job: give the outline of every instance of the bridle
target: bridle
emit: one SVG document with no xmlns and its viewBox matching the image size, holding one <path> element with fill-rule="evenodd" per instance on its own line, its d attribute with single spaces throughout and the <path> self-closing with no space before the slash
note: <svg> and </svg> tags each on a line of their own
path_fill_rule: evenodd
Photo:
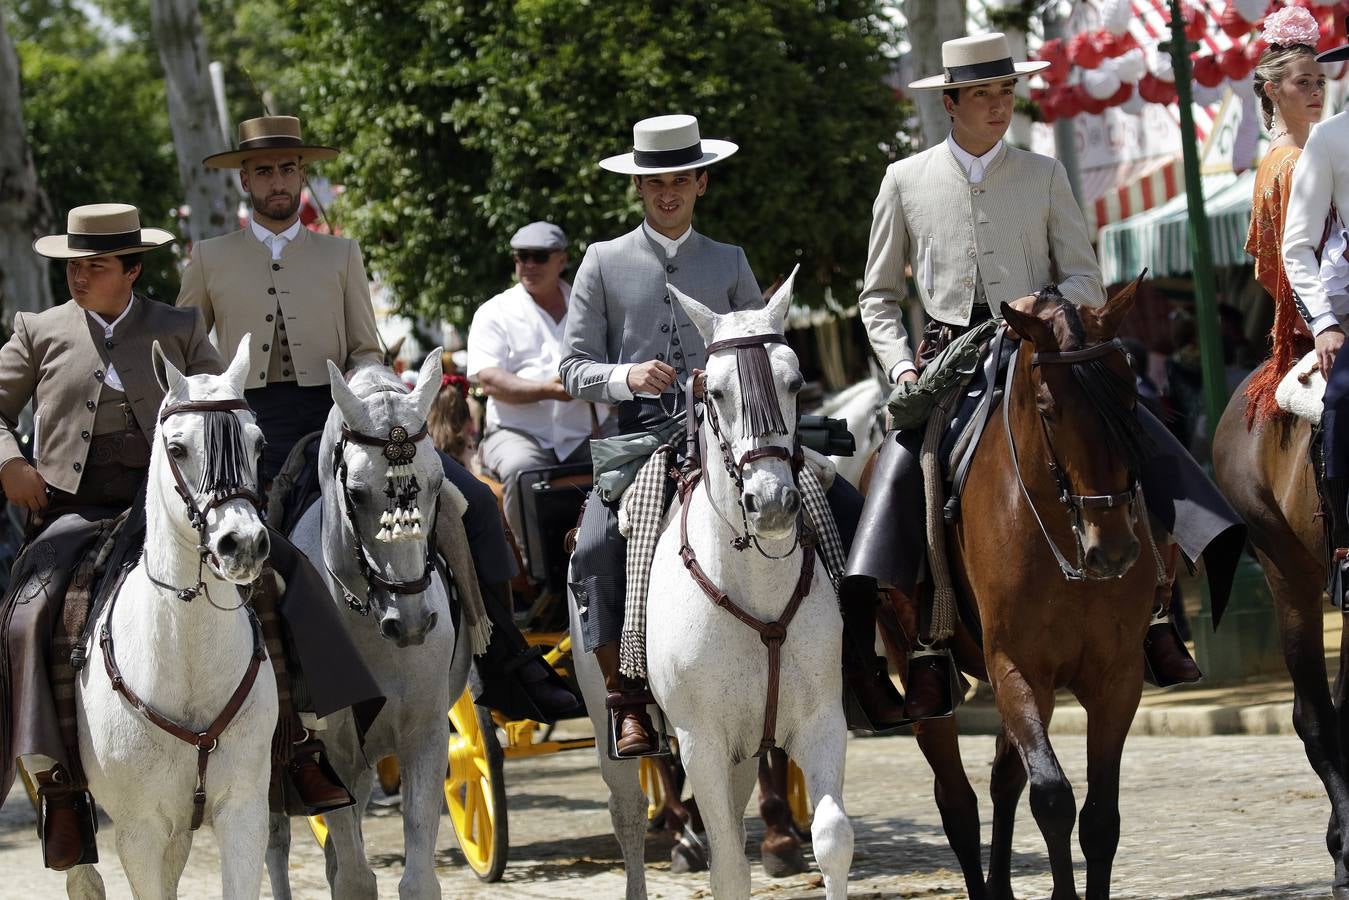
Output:
<svg viewBox="0 0 1349 900">
<path fill-rule="evenodd" d="M 1084 565 L 1085 552 L 1083 514 L 1084 510 L 1107 509 L 1128 506 L 1132 528 L 1139 522 L 1139 509 L 1142 492 L 1138 472 L 1130 472 L 1130 488 L 1124 492 L 1092 495 L 1074 493 L 1066 471 L 1059 461 L 1043 415 L 1037 410 L 1041 436 L 1046 453 L 1048 468 L 1058 490 L 1058 500 L 1067 510 L 1075 540 L 1077 561 L 1075 566 L 1067 560 L 1050 535 L 1029 493 L 1023 477 L 1010 421 L 1011 391 L 1017 369 L 1015 362 L 1009 367 L 1007 385 L 1003 402 L 1003 416 L 1004 428 L 1014 471 L 1024 497 L 1065 578 L 1070 581 L 1090 581 L 1107 580 L 1090 575 Z M 1037 351 L 1032 355 L 1031 366 L 1056 365 L 1069 365 L 1098 359 L 1114 353 L 1125 353 L 1122 342 L 1117 338 L 1084 349 L 1068 351 Z"/>
<path fill-rule="evenodd" d="M 265 503 L 256 491 L 241 485 L 216 483 L 205 487 L 206 502 L 199 505 L 197 496 L 190 488 L 170 450 L 163 425 L 172 416 L 191 412 L 212 413 L 254 412 L 245 399 L 227 399 L 222 400 L 189 400 L 168 405 L 161 410 L 158 418 L 160 439 L 168 466 L 175 482 L 175 489 L 185 506 L 189 524 L 197 531 L 199 564 L 196 585 L 186 588 L 179 588 L 160 581 L 150 574 L 147 566 L 146 574 L 150 581 L 158 587 L 175 592 L 177 599 L 189 603 L 198 596 L 204 595 L 212 605 L 225 611 L 236 609 L 248 602 L 246 598 L 236 607 L 220 607 L 211 600 L 204 578 L 204 568 L 208 560 L 214 560 L 214 567 L 220 569 L 221 561 L 207 545 L 208 513 L 234 500 L 245 500 L 256 510 L 260 518 L 265 518 Z"/>
<path fill-rule="evenodd" d="M 360 575 L 368 585 L 364 601 L 343 582 L 325 561 L 329 574 L 342 587 L 347 606 L 364 617 L 372 612 L 371 589 L 378 590 L 391 595 L 410 595 L 422 593 L 430 587 L 435 567 L 435 532 L 440 500 L 438 493 L 426 536 L 426 558 L 422 575 L 416 579 L 393 581 L 384 578 L 369 559 L 362 541 L 355 515 L 355 506 L 347 481 L 348 469 L 345 457 L 345 449 L 349 443 L 380 448 L 381 455 L 392 465 L 409 465 L 416 454 L 418 442 L 426 438 L 429 431 L 424 423 L 418 432 L 410 434 L 403 426 L 393 426 L 386 437 L 371 436 L 352 429 L 342 424 L 340 438 L 333 449 L 332 474 L 341 491 L 344 517 L 351 534 L 353 555 Z M 421 489 L 412 475 L 412 489 L 414 494 Z"/>
<path fill-rule="evenodd" d="M 794 484 L 805 459 L 798 439 L 794 440 L 792 448 L 772 445 L 750 449 L 737 458 L 728 439 L 723 432 L 715 404 L 708 398 L 703 406 L 709 427 L 716 441 L 723 466 L 736 488 L 743 529 L 732 541 L 732 548 L 742 551 L 753 545 L 765 558 L 780 559 L 790 555 L 798 547 L 799 535 L 788 550 L 776 556 L 765 551 L 756 535 L 751 534 L 743 499 L 745 484 L 744 469 L 751 464 L 764 459 L 780 459 L 791 465 Z M 694 382 L 690 378 L 686 399 L 687 458 L 705 464 L 707 459 L 701 430 L 697 424 L 693 393 Z M 713 341 L 705 350 L 709 359 L 716 351 L 728 349 L 759 348 L 766 350 L 767 344 L 787 344 L 783 334 L 759 334 Z M 681 483 L 681 499 L 686 500 L 701 473 L 695 473 L 694 477 Z"/>
</svg>

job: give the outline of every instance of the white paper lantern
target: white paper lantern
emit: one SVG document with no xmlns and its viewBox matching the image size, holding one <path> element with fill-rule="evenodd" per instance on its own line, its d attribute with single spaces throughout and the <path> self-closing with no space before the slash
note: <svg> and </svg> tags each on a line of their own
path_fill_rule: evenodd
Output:
<svg viewBox="0 0 1349 900">
<path fill-rule="evenodd" d="M 1112 35 L 1120 36 L 1127 32 L 1132 13 L 1130 0 L 1104 0 L 1101 9 L 1101 23 L 1103 28 Z"/>
<path fill-rule="evenodd" d="M 1175 76 L 1172 59 L 1169 52 L 1160 49 L 1155 45 L 1149 50 L 1148 67 L 1154 76 L 1160 80 L 1168 82 L 1175 82 Z"/>
<path fill-rule="evenodd" d="M 1215 104 L 1221 100 L 1224 94 L 1226 86 L 1226 82 L 1221 82 L 1215 87 L 1207 87 L 1195 81 L 1192 86 L 1192 95 L 1194 103 L 1201 106 L 1209 106 Z"/>
<path fill-rule="evenodd" d="M 1143 49 L 1135 47 L 1113 60 L 1114 68 L 1122 83 L 1134 83 L 1141 79 L 1147 72 L 1147 62 Z"/>
<path fill-rule="evenodd" d="M 1254 23 L 1260 19 L 1269 5 L 1268 0 L 1230 0 L 1231 4 L 1235 7 L 1238 14 L 1247 22 Z"/>
<path fill-rule="evenodd" d="M 1136 89 L 1128 99 L 1117 108 L 1127 114 L 1136 116 L 1141 115 L 1147 104 Z"/>
<path fill-rule="evenodd" d="M 1096 100 L 1106 100 L 1114 96 L 1121 89 L 1121 80 L 1112 67 L 1103 66 L 1097 69 L 1085 71 L 1082 76 L 1082 85 L 1087 94 Z"/>
</svg>

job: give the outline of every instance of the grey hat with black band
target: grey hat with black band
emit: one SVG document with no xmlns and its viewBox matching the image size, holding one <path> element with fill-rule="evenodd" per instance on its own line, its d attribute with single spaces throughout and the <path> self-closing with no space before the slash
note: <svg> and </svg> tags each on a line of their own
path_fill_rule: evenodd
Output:
<svg viewBox="0 0 1349 900">
<path fill-rule="evenodd" d="M 100 203 L 71 208 L 67 217 L 67 234 L 41 236 L 33 242 L 33 248 L 40 255 L 47 258 L 68 260 L 101 256 L 119 256 L 142 252 L 171 244 L 176 238 L 172 233 L 158 228 L 141 228 L 138 209 L 133 205 L 117 203 Z"/>
<path fill-rule="evenodd" d="M 1033 74 L 1049 67 L 1048 61 L 1026 62 L 1014 62 L 1005 34 L 995 33 L 965 37 L 942 42 L 943 74 L 924 78 L 908 84 L 909 90 L 941 90 L 1016 79 Z"/>
<path fill-rule="evenodd" d="M 301 137 L 300 119 L 292 116 L 264 116 L 243 121 L 238 128 L 238 145 L 236 149 L 211 155 L 201 161 L 204 166 L 214 168 L 241 168 L 245 160 L 260 153 L 294 153 L 304 163 L 316 162 L 334 158 L 340 153 L 337 149 L 320 145 L 308 144 Z"/>
<path fill-rule="evenodd" d="M 677 172 L 707 167 L 731 156 L 738 150 L 738 146 L 730 141 L 700 138 L 698 119 L 691 115 L 664 115 L 641 120 L 633 128 L 633 148 L 631 152 L 609 157 L 599 162 L 602 168 L 619 174 L 646 175 Z"/>
<path fill-rule="evenodd" d="M 1343 62 L 1349 60 L 1349 44 L 1345 44 L 1322 53 L 1316 56 L 1316 61 L 1323 64 L 1330 63 Z M 1349 31 L 1349 17 L 1347 17 L 1345 23 L 1346 31 Z"/>
</svg>

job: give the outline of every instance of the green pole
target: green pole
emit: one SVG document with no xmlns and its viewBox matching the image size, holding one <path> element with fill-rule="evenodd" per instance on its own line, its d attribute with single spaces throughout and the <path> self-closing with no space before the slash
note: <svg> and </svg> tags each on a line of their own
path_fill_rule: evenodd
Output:
<svg viewBox="0 0 1349 900">
<path fill-rule="evenodd" d="M 1219 322 L 1215 293 L 1209 228 L 1204 203 L 1193 119 L 1190 47 L 1185 35 L 1180 0 L 1170 0 L 1172 39 L 1170 47 L 1178 99 L 1183 162 L 1189 221 L 1188 230 L 1192 255 L 1196 323 L 1200 346 L 1201 370 L 1209 444 L 1228 400 Z"/>
</svg>

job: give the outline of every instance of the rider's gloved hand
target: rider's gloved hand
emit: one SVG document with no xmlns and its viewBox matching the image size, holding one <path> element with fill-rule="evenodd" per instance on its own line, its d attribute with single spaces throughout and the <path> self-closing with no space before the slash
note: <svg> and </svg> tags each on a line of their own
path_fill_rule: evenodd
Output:
<svg viewBox="0 0 1349 900">
<path fill-rule="evenodd" d="M 0 487 L 10 501 L 30 511 L 37 511 L 48 506 L 47 484 L 40 474 L 31 464 L 21 459 L 13 459 L 0 470 Z"/>
</svg>

